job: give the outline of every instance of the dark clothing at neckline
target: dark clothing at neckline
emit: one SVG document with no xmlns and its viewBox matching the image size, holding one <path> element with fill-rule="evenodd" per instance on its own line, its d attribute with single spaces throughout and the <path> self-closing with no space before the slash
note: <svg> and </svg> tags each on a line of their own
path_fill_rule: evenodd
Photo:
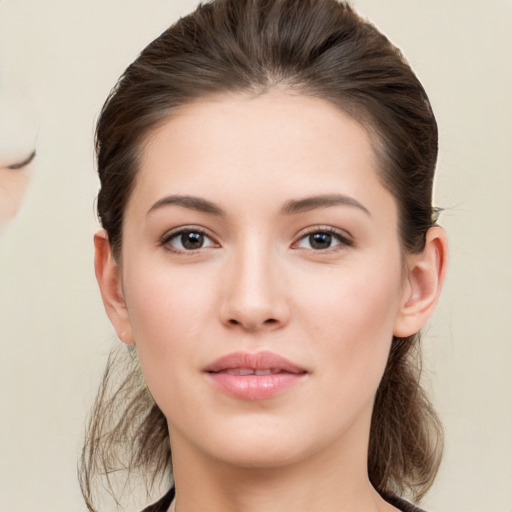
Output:
<svg viewBox="0 0 512 512">
<path fill-rule="evenodd" d="M 396 497 L 389 497 L 385 500 L 403 512 L 425 512 L 425 511 L 400 498 Z"/>
<path fill-rule="evenodd" d="M 174 498 L 175 494 L 175 490 L 174 486 L 167 492 L 168 493 L 164 496 L 157 502 L 144 509 L 142 512 L 167 512 L 168 509 Z"/>
<path fill-rule="evenodd" d="M 168 509 L 174 498 L 175 494 L 174 486 L 172 487 L 164 497 L 163 497 L 157 502 L 144 509 L 142 512 L 167 512 Z M 426 512 L 420 509 L 400 498 L 394 497 L 390 497 L 385 499 L 391 504 L 396 507 L 403 512 Z"/>
</svg>

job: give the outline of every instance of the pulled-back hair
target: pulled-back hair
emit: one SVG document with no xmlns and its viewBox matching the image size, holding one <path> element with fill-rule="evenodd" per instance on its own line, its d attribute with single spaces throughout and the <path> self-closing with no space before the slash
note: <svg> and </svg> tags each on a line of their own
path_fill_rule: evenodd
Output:
<svg viewBox="0 0 512 512">
<path fill-rule="evenodd" d="M 123 75 L 105 103 L 97 125 L 96 146 L 101 189 L 98 196 L 98 216 L 108 234 L 114 258 L 121 258 L 124 212 L 135 182 L 142 146 L 152 131 L 173 116 L 173 111 L 196 100 L 217 94 L 240 93 L 260 94 L 273 88 L 281 88 L 325 100 L 349 114 L 368 130 L 379 161 L 379 178 L 394 197 L 398 206 L 400 238 L 403 254 L 423 250 L 427 230 L 433 225 L 432 187 L 437 155 L 437 124 L 424 89 L 398 49 L 372 25 L 357 15 L 347 3 L 334 0 L 214 0 L 200 5 L 194 12 L 178 21 L 144 49 Z M 442 446 L 442 428 L 420 384 L 421 362 L 418 335 L 394 339 L 383 378 L 376 395 L 370 434 L 368 472 L 372 483 L 382 496 L 406 494 L 419 500 L 432 484 L 440 462 Z M 121 469 L 142 474 L 149 483 L 172 474 L 167 421 L 145 387 L 135 358 L 128 358 L 127 373 L 124 378 L 116 358 L 111 357 L 92 413 L 82 456 L 81 485 L 89 509 L 93 511 L 94 479 Z"/>
</svg>

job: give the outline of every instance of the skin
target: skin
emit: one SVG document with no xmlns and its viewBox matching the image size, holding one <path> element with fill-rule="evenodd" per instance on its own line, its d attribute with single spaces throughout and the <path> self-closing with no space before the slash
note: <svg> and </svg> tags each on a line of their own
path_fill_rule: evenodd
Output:
<svg viewBox="0 0 512 512">
<path fill-rule="evenodd" d="M 15 216 L 21 207 L 24 196 L 30 180 L 31 166 L 27 166 L 21 169 L 11 169 L 7 166 L 0 166 L 0 233 L 5 230 L 8 224 Z"/>
<path fill-rule="evenodd" d="M 21 207 L 25 193 L 31 179 L 35 146 L 38 129 L 38 121 L 35 109 L 29 96 L 23 92 L 23 87 L 16 83 L 0 81 L 0 234 L 5 230 L 10 221 L 14 218 Z"/>
<path fill-rule="evenodd" d="M 136 182 L 125 213 L 122 255 L 117 264 L 112 257 L 105 231 L 96 234 L 96 271 L 105 306 L 121 340 L 136 345 L 142 370 L 152 395 L 168 419 L 177 492 L 175 507 L 178 512 L 213 511 L 390 511 L 396 509 L 382 500 L 369 483 L 366 466 L 368 439 L 373 403 L 394 335 L 405 336 L 418 331 L 432 313 L 445 272 L 446 238 L 441 228 L 430 229 L 424 253 L 407 256 L 404 269 L 395 200 L 378 178 L 378 165 L 368 133 L 361 125 L 323 100 L 275 91 L 255 97 L 247 95 L 221 96 L 184 107 L 148 137 Z M 282 355 L 307 371 L 300 383 L 268 400 L 239 400 L 214 388 L 202 369 L 220 356 L 240 350 L 252 353 L 267 350 Z M 182 227 L 208 234 L 201 249 L 187 250 L 173 234 Z M 285 206 L 308 197 L 341 195 L 346 199 L 338 204 L 309 204 L 309 208 L 283 212 Z M 221 215 L 161 199 L 178 195 L 203 199 L 223 210 Z M 324 249 L 311 245 L 311 233 L 324 234 L 330 229 L 336 233 Z"/>
</svg>

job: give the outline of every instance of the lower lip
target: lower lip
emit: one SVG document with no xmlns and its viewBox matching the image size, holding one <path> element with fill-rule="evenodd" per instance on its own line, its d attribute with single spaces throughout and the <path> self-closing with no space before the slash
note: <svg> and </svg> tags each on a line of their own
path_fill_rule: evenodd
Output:
<svg viewBox="0 0 512 512">
<path fill-rule="evenodd" d="M 215 387 L 227 394 L 239 399 L 248 400 L 263 400 L 271 398 L 283 392 L 300 383 L 304 379 L 305 374 L 284 373 L 261 375 L 234 375 L 221 372 L 217 373 L 207 373 L 208 377 Z"/>
</svg>

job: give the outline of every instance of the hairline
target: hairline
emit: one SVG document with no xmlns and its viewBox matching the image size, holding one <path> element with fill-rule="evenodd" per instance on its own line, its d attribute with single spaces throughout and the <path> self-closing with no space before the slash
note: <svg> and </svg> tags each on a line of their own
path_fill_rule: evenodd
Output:
<svg viewBox="0 0 512 512">
<path fill-rule="evenodd" d="M 366 132 L 377 164 L 376 173 L 381 184 L 391 193 L 397 209 L 397 231 L 403 263 L 402 267 L 405 272 L 406 255 L 412 252 L 407 250 L 402 235 L 401 228 L 402 214 L 399 200 L 392 188 L 387 181 L 386 176 L 391 173 L 390 167 L 391 163 L 387 153 L 386 144 L 379 130 L 377 121 L 372 115 L 362 100 L 358 101 L 346 95 L 341 95 L 337 98 L 322 91 L 313 91 L 309 85 L 294 84 L 276 80 L 268 84 L 256 85 L 242 89 L 231 90 L 229 89 L 199 93 L 187 100 L 164 109 L 154 115 L 155 119 L 137 138 L 133 148 L 133 176 L 122 214 L 120 234 L 118 247 L 111 247 L 116 263 L 120 263 L 122 259 L 122 249 L 124 236 L 124 221 L 127 208 L 137 184 L 138 177 L 140 173 L 145 152 L 151 143 L 152 135 L 168 122 L 195 105 L 244 96 L 254 99 L 270 93 L 275 89 L 289 94 L 318 99 L 346 115 L 359 124 Z"/>
</svg>

